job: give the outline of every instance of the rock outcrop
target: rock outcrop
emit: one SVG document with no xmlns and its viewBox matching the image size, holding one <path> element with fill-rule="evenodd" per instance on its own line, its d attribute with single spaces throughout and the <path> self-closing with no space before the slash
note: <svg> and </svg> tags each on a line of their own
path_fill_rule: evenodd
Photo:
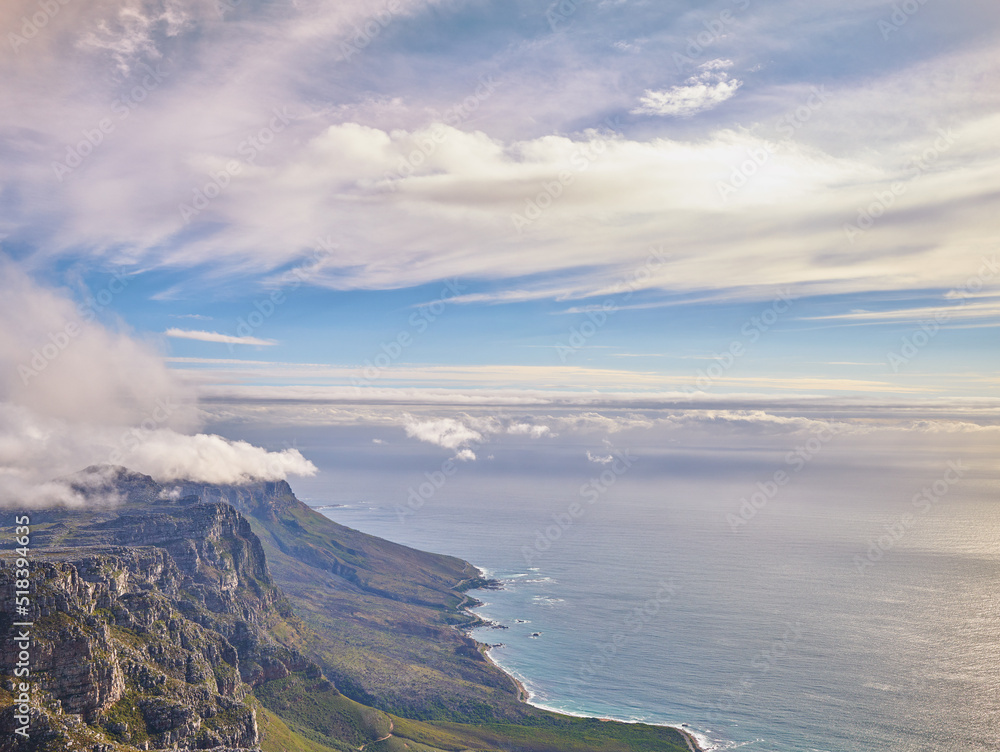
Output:
<svg viewBox="0 0 1000 752">
<path fill-rule="evenodd" d="M 10 707 L 0 718 L 0 750 L 82 750 L 104 752 L 130 749 L 257 750 L 260 738 L 251 690 L 256 685 L 303 670 L 319 670 L 297 652 L 279 644 L 267 630 L 291 618 L 291 609 L 271 578 L 260 542 L 238 510 L 224 502 L 203 503 L 196 497 L 162 500 L 150 478 L 133 474 L 112 480 L 124 488 L 128 503 L 115 509 L 38 513 L 32 520 L 35 532 L 31 556 L 32 612 L 23 620 L 32 620 L 31 679 L 33 685 L 31 739 L 15 737 L 13 711 Z M 6 612 L 0 615 L 0 674 L 13 676 L 19 648 L 12 642 L 14 616 Z M 6 604 L 15 602 L 15 570 L 9 554 L 0 560 L 0 599 Z M 5 706 L 12 700 L 16 686 L 9 678 L 1 690 Z"/>
</svg>

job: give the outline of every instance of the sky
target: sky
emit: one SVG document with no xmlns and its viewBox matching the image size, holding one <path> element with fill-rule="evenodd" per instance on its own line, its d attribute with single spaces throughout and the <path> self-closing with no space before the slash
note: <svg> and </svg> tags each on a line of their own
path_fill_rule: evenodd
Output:
<svg viewBox="0 0 1000 752">
<path fill-rule="evenodd" d="M 1000 189 L 1000 6 L 987 0 L 638 2 L 631 0 L 488 1 L 8 0 L 0 10 L 0 468 L 4 499 L 72 499 L 72 490 L 44 484 L 89 462 L 127 463 L 164 478 L 186 475 L 221 481 L 315 475 L 317 467 L 300 449 L 239 425 L 391 427 L 393 439 L 423 443 L 470 462 L 483 458 L 482 444 L 503 436 L 541 442 L 608 420 L 591 454 L 633 414 L 671 431 L 678 421 L 731 430 L 812 431 L 806 421 L 847 421 L 860 435 L 882 430 L 994 436 L 1000 409 L 1000 264 L 996 212 Z"/>
</svg>

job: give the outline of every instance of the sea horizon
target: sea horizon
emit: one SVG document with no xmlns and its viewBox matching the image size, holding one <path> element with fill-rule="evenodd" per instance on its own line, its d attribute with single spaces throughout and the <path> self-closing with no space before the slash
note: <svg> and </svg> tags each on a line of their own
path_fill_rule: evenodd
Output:
<svg viewBox="0 0 1000 752">
<path fill-rule="evenodd" d="M 713 484 L 700 485 L 702 501 L 663 502 L 665 488 L 678 488 L 658 478 L 624 477 L 590 523 L 582 519 L 529 567 L 523 554 L 546 517 L 527 510 L 552 503 L 554 484 L 534 479 L 488 494 L 489 474 L 453 481 L 417 513 L 402 517 L 385 478 L 366 500 L 322 512 L 340 523 L 416 548 L 459 556 L 504 584 L 501 590 L 469 591 L 481 603 L 473 612 L 504 628 L 480 627 L 471 634 L 490 646 L 490 659 L 525 686 L 534 706 L 574 715 L 684 727 L 707 749 L 765 749 L 780 752 L 845 752 L 892 743 L 900 750 L 961 748 L 986 752 L 995 726 L 984 711 L 994 703 L 981 691 L 999 676 L 992 666 L 971 669 L 958 647 L 936 656 L 917 652 L 901 662 L 898 649 L 957 634 L 950 625 L 959 625 L 971 655 L 985 655 L 997 642 L 983 630 L 996 604 L 977 595 L 974 587 L 955 587 L 964 577 L 985 585 L 1000 569 L 990 525 L 996 514 L 989 491 L 993 470 L 976 463 L 983 475 L 950 493 L 947 508 L 937 508 L 867 568 L 856 563 L 905 510 L 909 500 L 888 484 L 862 501 L 820 503 L 828 476 L 846 472 L 843 457 L 799 479 L 800 485 L 753 522 L 759 529 L 744 537 L 729 528 L 724 510 L 738 505 L 740 498 Z M 942 683 L 971 671 L 964 689 L 941 695 Z M 643 544 L 666 535 L 675 541 L 673 554 Z M 846 697 L 864 698 L 864 707 L 847 712 Z M 772 582 L 757 576 L 783 561 Z M 905 626 L 913 613 L 923 613 L 923 626 Z M 972 526 L 981 531 L 976 538 L 960 532 Z M 345 504 L 344 497 L 330 495 L 323 499 Z M 635 616 L 644 605 L 652 616 Z M 858 671 L 860 655 L 869 666 Z M 963 716 L 972 723 L 950 723 Z"/>
</svg>

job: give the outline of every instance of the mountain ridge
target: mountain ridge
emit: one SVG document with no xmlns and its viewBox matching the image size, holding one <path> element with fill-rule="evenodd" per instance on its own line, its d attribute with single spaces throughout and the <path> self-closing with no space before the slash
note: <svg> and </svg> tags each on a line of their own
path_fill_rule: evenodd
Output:
<svg viewBox="0 0 1000 752">
<path fill-rule="evenodd" d="M 94 503 L 91 507 L 32 510 L 32 577 L 35 582 L 37 700 L 33 715 L 34 740 L 24 745 L 12 735 L 14 688 L 9 679 L 0 690 L 0 752 L 47 752 L 65 749 L 108 752 L 142 749 L 212 749 L 218 752 L 347 752 L 363 747 L 371 752 L 442 752 L 446 750 L 575 750 L 687 750 L 683 735 L 674 729 L 560 716 L 519 702 L 516 682 L 485 659 L 481 646 L 460 629 L 475 623 L 465 589 L 490 584 L 473 565 L 453 557 L 423 552 L 341 526 L 299 501 L 285 481 L 226 486 L 189 482 L 163 483 L 121 467 L 93 466 L 64 481 Z M 0 664 L 8 677 L 15 660 L 9 638 L 14 618 L 0 613 Z M 11 603 L 14 579 L 9 550 L 0 554 L 0 597 Z M 12 513 L 0 514 L 10 529 Z"/>
</svg>

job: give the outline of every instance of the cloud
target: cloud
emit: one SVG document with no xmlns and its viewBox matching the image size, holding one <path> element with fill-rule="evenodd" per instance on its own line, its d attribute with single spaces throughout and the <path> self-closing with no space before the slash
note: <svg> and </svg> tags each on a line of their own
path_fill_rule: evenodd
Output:
<svg viewBox="0 0 1000 752">
<path fill-rule="evenodd" d="M 195 421 L 193 402 L 174 373 L 170 372 L 153 346 L 129 336 L 128 332 L 99 325 L 94 308 L 76 305 L 64 294 L 40 287 L 11 262 L 0 258 L 0 400 L 26 408 L 41 417 L 55 417 L 74 423 L 137 424 L 149 418 L 149 412 L 161 404 L 170 406 L 160 421 L 163 425 L 181 428 L 191 427 Z"/>
<path fill-rule="evenodd" d="M 614 461 L 614 456 L 610 455 L 602 456 L 593 454 L 589 449 L 586 453 L 587 458 L 589 462 L 602 465 L 609 464 Z"/>
<path fill-rule="evenodd" d="M 985 326 L 995 327 L 1000 315 L 1000 296 L 993 295 L 995 299 L 981 302 L 969 303 L 963 298 L 954 303 L 892 309 L 883 311 L 853 311 L 846 313 L 809 317 L 809 320 L 845 320 L 866 323 L 890 321 L 923 322 L 934 322 L 936 326 L 964 326 L 962 322 L 979 321 Z M 1000 269 L 996 255 L 990 260 L 986 260 L 995 268 Z"/>
<path fill-rule="evenodd" d="M 473 443 L 481 443 L 484 439 L 482 433 L 472 429 L 459 420 L 450 418 L 427 421 L 418 421 L 410 415 L 406 415 L 404 427 L 407 436 L 453 450 L 466 447 Z"/>
<path fill-rule="evenodd" d="M 446 417 L 427 419 L 420 419 L 408 413 L 403 416 L 404 422 L 403 426 L 407 436 L 448 449 L 455 451 L 455 459 L 466 461 L 476 460 L 477 456 L 474 449 L 489 441 L 490 437 L 500 435 L 524 436 L 535 439 L 553 435 L 550 427 L 544 423 L 528 422 L 495 414 L 480 416 L 461 413 L 454 417 Z"/>
<path fill-rule="evenodd" d="M 181 478 L 211 482 L 239 483 L 254 479 L 274 479 L 315 473 L 315 467 L 296 450 L 269 452 L 253 445 L 195 431 L 201 422 L 194 393 L 167 367 L 161 355 L 149 344 L 139 341 L 122 328 L 116 330 L 97 323 L 93 309 L 76 306 L 66 294 L 39 286 L 11 262 L 0 258 L 0 503 L 37 506 L 52 503 L 81 504 L 80 495 L 56 479 L 95 464 L 124 465 L 164 481 Z"/>
<path fill-rule="evenodd" d="M 338 289 L 399 288 L 455 276 L 496 282 L 491 299 L 500 302 L 597 293 L 640 264 L 649 244 L 665 244 L 677 254 L 636 289 L 745 295 L 777 281 L 821 294 L 950 285 L 989 245 L 993 197 L 1000 188 L 995 130 L 999 91 L 978 82 L 995 80 L 1000 61 L 993 50 L 970 45 L 947 55 L 933 50 L 829 83 L 830 102 L 787 137 L 740 191 L 723 201 L 719 191 L 750 157 L 778 141 L 774 124 L 807 104 L 814 84 L 803 70 L 741 91 L 740 124 L 723 118 L 732 108 L 720 108 L 688 127 L 682 117 L 664 125 L 626 115 L 645 88 L 660 98 L 649 103 L 668 110 L 715 102 L 738 85 L 727 60 L 750 63 L 719 39 L 718 58 L 697 70 L 677 101 L 651 74 L 685 45 L 691 13 L 673 23 L 656 10 L 629 9 L 656 18 L 642 55 L 622 55 L 610 46 L 629 26 L 604 29 L 610 58 L 580 57 L 571 33 L 531 40 L 470 66 L 433 64 L 410 49 L 379 55 L 384 33 L 344 66 L 335 59 L 373 11 L 370 2 L 243 4 L 222 18 L 214 2 L 95 3 L 67 5 L 31 43 L 0 62 L 0 124 L 13 147 L 4 153 L 0 195 L 34 197 L 0 211 L 0 233 L 43 254 L 198 270 L 171 295 L 192 295 L 201 286 L 265 281 L 307 255 L 318 238 L 336 228 L 341 246 L 308 283 Z M 831 28 L 873 26 L 879 10 L 870 2 L 848 14 L 821 3 L 803 19 L 783 8 L 740 17 L 746 44 L 770 51 L 807 48 Z M 931 147 L 944 124 L 956 132 L 956 143 L 854 249 L 841 229 L 877 193 L 909 173 L 908 161 Z M 60 183 L 50 170 L 106 117 L 114 127 L 81 166 Z M 430 32 L 430 3 L 407 1 L 391 21 L 394 39 Z M 518 234 L 511 219 L 568 171 L 572 180 L 529 228 Z M 262 149 L 247 150 L 246 140 L 270 125 L 274 107 L 287 110 L 289 123 Z M 113 39 L 126 38 L 132 76 L 109 82 Z M 128 98 L 160 61 L 171 72 L 139 102 Z M 436 86 L 413 86 L 398 59 L 434 69 Z M 34 0 L 15 0 L 0 7 L 4 28 L 16 28 Z M 214 197 L 187 223 L 177 208 L 208 186 Z M 476 75 L 497 71 L 495 95 L 476 100 Z M 80 95 L 38 99 L 27 95 L 59 84 Z M 147 19 L 128 33 L 120 14 L 131 7 Z M 477 105 L 465 119 L 447 116 L 469 96 Z M 222 189 L 212 180 L 234 161 L 239 168 Z M 108 104 L 124 98 L 131 104 L 120 117 Z M 65 42 L 92 34 L 105 46 Z M 536 275 L 532 290 L 510 278 Z"/>
<path fill-rule="evenodd" d="M 382 372 L 376 382 L 361 388 L 364 396 L 360 401 L 357 383 L 366 379 L 361 368 L 337 365 L 215 359 L 170 359 L 189 384 L 196 385 L 200 395 L 211 400 L 301 399 L 310 401 L 435 402 L 508 405 L 549 403 L 569 400 L 582 405 L 631 398 L 636 393 L 645 393 L 651 401 L 690 405 L 692 399 L 712 403 L 779 392 L 800 399 L 811 399 L 822 393 L 841 392 L 859 394 L 908 395 L 940 393 L 945 382 L 955 387 L 969 383 L 969 374 L 940 374 L 917 381 L 902 382 L 885 375 L 866 378 L 799 375 L 738 375 L 733 372 L 722 373 L 707 382 L 699 363 L 714 359 L 710 356 L 683 359 L 696 361 L 683 369 L 646 366 L 641 370 L 564 365 L 437 365 L 399 364 Z M 569 395 L 571 390 L 597 391 L 601 393 Z M 251 385 L 266 381 L 280 386 Z M 706 393 L 692 393 L 696 387 Z"/>
<path fill-rule="evenodd" d="M 312 476 L 318 469 L 296 449 L 288 449 L 276 452 L 266 450 L 243 441 L 232 441 L 221 436 L 204 434 L 184 435 L 168 430 L 135 433 L 137 445 L 128 457 L 129 467 L 163 481 L 182 480 L 196 480 L 209 483 L 238 484 L 259 480 L 270 481 L 285 479 L 292 475 Z"/>
<path fill-rule="evenodd" d="M 730 78 L 726 70 L 734 64 L 729 60 L 716 59 L 699 66 L 700 73 L 687 79 L 683 85 L 660 91 L 647 90 L 640 100 L 641 105 L 630 112 L 634 114 L 646 114 L 664 116 L 687 117 L 713 108 L 733 97 L 738 89 L 743 85 L 743 81 L 735 78 Z"/>
<path fill-rule="evenodd" d="M 548 426 L 542 425 L 523 423 L 513 423 L 507 427 L 506 432 L 513 435 L 526 435 L 532 438 L 541 438 L 550 434 L 551 430 Z"/>
<path fill-rule="evenodd" d="M 120 74 L 128 75 L 136 61 L 145 57 L 160 57 L 156 37 L 162 35 L 173 36 L 190 23 L 191 17 L 183 6 L 191 3 L 183 3 L 176 0 L 124 0 L 114 13 L 105 14 L 100 23 L 85 27 L 77 43 L 77 48 L 108 54 L 115 62 Z"/>
<path fill-rule="evenodd" d="M 271 346 L 279 344 L 275 341 L 249 336 L 235 336 L 212 332 L 196 330 L 183 330 L 176 328 L 170 328 L 163 333 L 168 337 L 216 343 L 263 346 Z"/>
<path fill-rule="evenodd" d="M 91 465 L 121 465 L 163 481 L 186 479 L 212 483 L 240 484 L 255 480 L 275 480 L 315 474 L 317 468 L 293 448 L 273 453 L 243 441 L 232 441 L 220 436 L 201 433 L 191 435 L 156 426 L 154 421 L 144 422 L 150 427 L 69 422 L 55 418 L 43 418 L 24 408 L 0 401 L 0 505 L 24 504 L 39 506 L 55 503 L 79 504 L 83 499 L 58 479 Z"/>
</svg>

